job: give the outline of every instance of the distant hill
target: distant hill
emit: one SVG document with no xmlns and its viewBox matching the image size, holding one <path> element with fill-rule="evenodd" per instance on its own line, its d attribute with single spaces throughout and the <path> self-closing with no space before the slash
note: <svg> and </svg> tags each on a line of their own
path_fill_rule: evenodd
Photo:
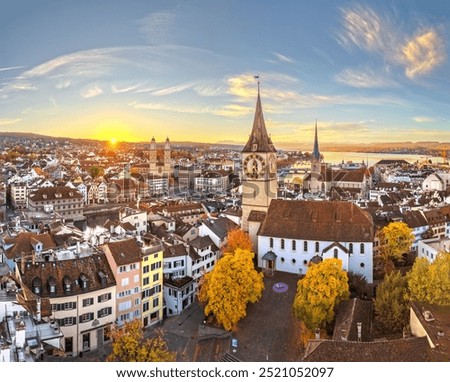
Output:
<svg viewBox="0 0 450 382">
<path fill-rule="evenodd" d="M 440 153 L 443 151 L 450 151 L 450 142 L 424 141 L 419 142 L 389 142 L 365 143 L 348 143 L 344 144 L 334 143 L 320 143 L 320 151 L 345 152 L 366 152 L 397 153 L 414 152 L 420 154 L 431 153 L 429 152 Z M 55 137 L 28 132 L 0 132 L 0 137 L 39 139 L 49 140 L 68 141 L 81 144 L 88 143 L 92 144 L 106 142 L 106 140 L 99 140 L 83 138 L 77 138 Z M 230 140 L 212 143 L 181 141 L 171 141 L 172 147 L 210 147 L 208 148 L 219 147 L 233 149 L 241 149 L 245 144 Z M 276 148 L 284 150 L 312 151 L 312 143 L 292 142 L 274 142 Z M 129 142 L 129 144 L 145 145 L 149 142 Z"/>
</svg>

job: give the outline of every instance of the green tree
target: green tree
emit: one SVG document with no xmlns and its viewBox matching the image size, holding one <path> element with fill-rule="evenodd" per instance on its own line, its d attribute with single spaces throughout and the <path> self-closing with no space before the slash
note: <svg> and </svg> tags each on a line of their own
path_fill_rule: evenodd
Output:
<svg viewBox="0 0 450 382">
<path fill-rule="evenodd" d="M 352 272 L 348 272 L 347 277 L 348 275 L 348 280 L 350 296 L 351 297 L 363 298 L 367 293 L 367 289 L 368 283 L 366 277 L 358 273 Z"/>
<path fill-rule="evenodd" d="M 407 285 L 406 277 L 402 276 L 397 270 L 386 275 L 376 290 L 376 298 L 374 303 L 375 315 L 376 319 L 383 327 L 387 331 L 394 333 L 400 332 L 408 322 L 409 303 L 405 297 Z"/>
<path fill-rule="evenodd" d="M 199 299 L 204 305 L 204 311 L 206 316 L 212 313 L 220 324 L 227 330 L 232 330 L 241 318 L 246 317 L 246 310 L 248 303 L 255 303 L 261 298 L 264 287 L 263 278 L 263 274 L 255 270 L 253 263 L 254 254 L 248 250 L 237 248 L 234 252 L 226 253 L 217 263 L 213 270 L 205 276 L 199 292 Z"/>
<path fill-rule="evenodd" d="M 343 300 L 349 297 L 348 275 L 342 268 L 342 261 L 338 259 L 332 259 L 327 259 L 316 265 L 311 265 L 304 278 L 298 281 L 297 290 L 293 305 L 293 310 L 294 314 L 299 320 L 303 321 L 307 328 L 312 331 L 318 328 L 324 328 L 326 324 L 330 323 L 334 317 L 334 308 Z"/>
<path fill-rule="evenodd" d="M 429 263 L 427 259 L 423 258 L 417 258 L 411 270 L 407 275 L 408 290 L 407 295 L 410 300 L 421 301 L 439 305 L 450 305 L 450 253 L 444 252 L 437 255 L 433 263 Z"/>
<path fill-rule="evenodd" d="M 90 176 L 94 179 L 100 176 L 103 176 L 104 174 L 104 170 L 102 167 L 96 166 L 95 165 L 89 168 L 89 172 Z"/>
<path fill-rule="evenodd" d="M 110 334 L 112 341 L 112 351 L 107 358 L 107 361 L 114 362 L 172 362 L 176 360 L 176 354 L 169 351 L 165 340 L 161 331 L 156 331 L 155 335 L 151 338 L 145 340 L 142 328 L 142 324 L 140 320 L 134 320 L 125 324 L 124 327 L 113 329 Z"/>
<path fill-rule="evenodd" d="M 409 252 L 414 240 L 414 235 L 411 228 L 405 222 L 392 222 L 383 228 L 379 233 L 379 240 L 380 244 L 379 248 L 378 257 L 387 273 L 394 269 L 394 261 L 402 260 L 404 254 Z"/>
</svg>

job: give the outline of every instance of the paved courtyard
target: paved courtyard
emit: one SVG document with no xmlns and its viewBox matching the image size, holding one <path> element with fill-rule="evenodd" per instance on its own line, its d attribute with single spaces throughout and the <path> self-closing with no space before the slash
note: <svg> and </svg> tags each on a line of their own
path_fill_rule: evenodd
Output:
<svg viewBox="0 0 450 382">
<path fill-rule="evenodd" d="M 211 335 L 209 339 L 198 340 L 199 336 L 204 336 L 209 326 L 203 327 L 203 312 L 197 302 L 181 315 L 169 318 L 162 325 L 171 350 L 177 351 L 179 361 L 217 361 L 226 353 L 231 353 L 231 338 L 238 339 L 238 347 L 235 356 L 242 361 L 262 362 L 267 361 L 299 361 L 303 355 L 299 344 L 299 322 L 292 316 L 292 305 L 296 291 L 298 276 L 277 272 L 272 276 L 264 277 L 265 288 L 261 301 L 248 305 L 247 316 L 238 323 L 236 330 L 232 333 L 215 336 Z"/>
</svg>

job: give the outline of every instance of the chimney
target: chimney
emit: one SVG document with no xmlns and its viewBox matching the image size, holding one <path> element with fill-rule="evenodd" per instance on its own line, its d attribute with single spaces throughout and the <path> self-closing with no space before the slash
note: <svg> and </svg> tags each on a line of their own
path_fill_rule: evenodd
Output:
<svg viewBox="0 0 450 382">
<path fill-rule="evenodd" d="M 362 322 L 357 322 L 357 328 L 358 338 L 358 342 L 361 342 L 362 340 Z"/>
<path fill-rule="evenodd" d="M 320 339 L 320 328 L 316 328 L 315 331 L 315 339 L 318 340 Z"/>
</svg>

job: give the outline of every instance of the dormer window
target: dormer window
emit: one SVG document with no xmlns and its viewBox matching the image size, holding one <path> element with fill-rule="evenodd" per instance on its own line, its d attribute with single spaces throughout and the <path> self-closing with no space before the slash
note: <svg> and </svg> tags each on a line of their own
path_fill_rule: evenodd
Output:
<svg viewBox="0 0 450 382">
<path fill-rule="evenodd" d="M 65 293 L 71 293 L 71 281 L 69 277 L 67 276 L 66 275 L 63 279 L 63 289 Z"/>
<path fill-rule="evenodd" d="M 48 282 L 48 290 L 50 295 L 53 296 L 56 294 L 56 279 L 53 277 L 49 277 Z"/>
<path fill-rule="evenodd" d="M 56 193 L 55 196 L 57 198 L 61 198 L 62 196 L 62 194 L 60 193 Z"/>
<path fill-rule="evenodd" d="M 44 194 L 42 195 L 43 199 L 47 199 L 47 194 Z"/>
<path fill-rule="evenodd" d="M 89 288 L 89 280 L 85 274 L 81 273 L 79 277 L 79 283 L 82 289 L 85 290 Z"/>
<path fill-rule="evenodd" d="M 107 284 L 107 279 L 106 274 L 102 271 L 97 272 L 98 276 L 100 282 L 102 286 L 106 286 Z"/>
<path fill-rule="evenodd" d="M 42 283 L 40 278 L 37 277 L 33 279 L 32 284 L 32 289 L 34 294 L 40 295 L 42 290 Z"/>
</svg>

